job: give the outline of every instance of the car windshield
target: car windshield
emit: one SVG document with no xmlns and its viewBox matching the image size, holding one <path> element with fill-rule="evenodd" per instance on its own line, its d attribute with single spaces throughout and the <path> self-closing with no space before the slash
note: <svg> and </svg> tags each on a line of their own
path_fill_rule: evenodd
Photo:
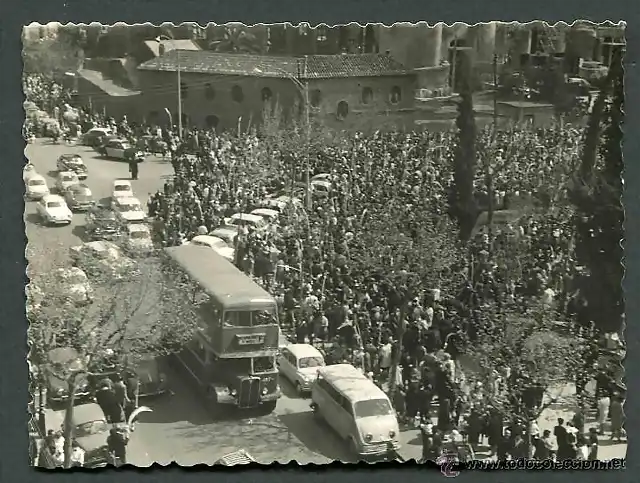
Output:
<svg viewBox="0 0 640 483">
<path fill-rule="evenodd" d="M 120 210 L 124 212 L 139 211 L 141 210 L 140 205 L 136 203 L 131 203 L 129 204 L 121 204 L 120 206 Z"/>
<path fill-rule="evenodd" d="M 298 360 L 298 367 L 301 369 L 317 367 L 319 367 L 323 366 L 323 359 L 320 357 L 304 357 Z"/>
<path fill-rule="evenodd" d="M 52 202 L 48 202 L 47 204 L 47 208 L 57 208 L 62 207 L 62 203 L 58 201 L 54 201 Z"/>
<path fill-rule="evenodd" d="M 30 180 L 29 183 L 30 186 L 42 186 L 46 184 L 44 180 L 38 179 L 33 179 L 35 180 Z"/>
<path fill-rule="evenodd" d="M 253 374 L 256 374 L 268 372 L 273 372 L 275 369 L 275 357 L 254 357 L 253 360 Z"/>
<path fill-rule="evenodd" d="M 137 230 L 139 231 L 134 231 L 130 232 L 130 237 L 133 239 L 145 239 L 149 238 L 149 233 L 143 230 Z"/>
<path fill-rule="evenodd" d="M 69 158 L 66 158 L 66 161 L 70 164 L 83 164 L 83 162 L 81 158 L 79 157 L 73 157 Z"/>
<path fill-rule="evenodd" d="M 127 185 L 115 185 L 114 190 L 117 191 L 130 191 L 130 187 Z"/>
<path fill-rule="evenodd" d="M 83 437 L 103 433 L 108 431 L 109 427 L 105 420 L 96 420 L 76 425 L 75 430 L 75 437 Z"/>
<path fill-rule="evenodd" d="M 360 418 L 384 416 L 393 414 L 393 410 L 388 400 L 384 399 L 372 399 L 370 400 L 359 401 L 355 403 L 354 410 L 356 418 Z"/>
</svg>

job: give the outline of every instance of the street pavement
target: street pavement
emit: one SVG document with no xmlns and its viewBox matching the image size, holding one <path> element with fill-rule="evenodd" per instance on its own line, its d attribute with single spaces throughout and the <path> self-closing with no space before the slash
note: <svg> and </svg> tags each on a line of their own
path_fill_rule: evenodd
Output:
<svg viewBox="0 0 640 483">
<path fill-rule="evenodd" d="M 336 459 L 343 461 L 349 460 L 348 448 L 329 429 L 316 422 L 309 407 L 309 400 L 298 398 L 286 382 L 282 383 L 284 394 L 272 415 L 251 418 L 241 414 L 223 421 L 216 421 L 203 405 L 199 396 L 182 374 L 169 369 L 167 374 L 172 393 L 142 403 L 152 408 L 154 412 L 142 414 L 129 445 L 129 462 L 139 466 L 147 466 L 155 462 L 166 464 L 174 461 L 186 466 L 203 463 L 211 464 L 229 452 L 244 448 L 261 463 L 297 461 L 301 463 L 326 463 Z M 88 179 L 83 182 L 88 185 L 97 200 L 110 196 L 112 182 L 119 178 L 129 178 L 128 163 L 102 159 L 89 147 L 50 144 L 48 140 L 38 140 L 33 144 L 28 144 L 25 153 L 38 172 L 46 178 L 50 188 L 54 185 L 57 159 L 63 153 L 73 153 L 81 155 L 89 171 Z M 72 224 L 66 227 L 46 227 L 41 225 L 35 212 L 35 201 L 26 201 L 25 224 L 30 246 L 27 251 L 35 256 L 29 259 L 32 271 L 52 269 L 52 264 L 68 263 L 68 247 L 83 243 L 84 214 L 75 214 Z M 162 187 L 166 179 L 172 175 L 172 168 L 169 160 L 151 157 L 140 165 L 139 180 L 132 181 L 134 192 L 144 206 L 150 195 Z"/>
</svg>

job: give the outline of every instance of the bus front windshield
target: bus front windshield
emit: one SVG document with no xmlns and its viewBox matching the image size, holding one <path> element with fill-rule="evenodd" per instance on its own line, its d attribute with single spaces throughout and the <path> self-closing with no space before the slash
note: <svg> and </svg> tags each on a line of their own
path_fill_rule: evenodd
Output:
<svg viewBox="0 0 640 483">
<path fill-rule="evenodd" d="M 226 326 L 243 327 L 263 326 L 270 325 L 278 325 L 275 309 L 273 310 L 245 311 L 228 311 L 225 313 L 224 322 Z"/>
</svg>

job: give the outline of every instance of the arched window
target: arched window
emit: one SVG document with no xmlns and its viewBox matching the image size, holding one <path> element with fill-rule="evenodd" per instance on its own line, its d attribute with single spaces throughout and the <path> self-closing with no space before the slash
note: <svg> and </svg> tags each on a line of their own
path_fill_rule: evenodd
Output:
<svg viewBox="0 0 640 483">
<path fill-rule="evenodd" d="M 234 85 L 231 90 L 231 96 L 234 101 L 238 103 L 239 103 L 243 102 L 244 98 L 244 94 L 242 88 L 238 85 Z"/>
<path fill-rule="evenodd" d="M 401 101 L 402 97 L 402 91 L 400 87 L 398 86 L 393 86 L 390 92 L 389 99 L 390 103 L 393 104 L 397 104 Z"/>
<path fill-rule="evenodd" d="M 349 106 L 347 102 L 345 101 L 340 101 L 337 106 L 336 115 L 336 116 L 339 120 L 343 120 L 348 116 L 349 110 Z"/>
<path fill-rule="evenodd" d="M 370 104 L 373 100 L 373 92 L 372 88 L 368 87 L 364 87 L 362 90 L 362 103 L 366 105 L 366 104 Z"/>
<path fill-rule="evenodd" d="M 204 89 L 204 95 L 207 100 L 212 100 L 216 97 L 216 92 L 212 84 L 208 83 L 206 83 Z"/>
<path fill-rule="evenodd" d="M 205 119 L 206 126 L 211 129 L 215 129 L 218 125 L 219 123 L 219 119 L 217 116 L 213 115 L 207 115 Z"/>
<path fill-rule="evenodd" d="M 316 108 L 319 107 L 322 99 L 322 95 L 320 89 L 316 89 L 310 92 L 309 101 L 312 107 Z"/>
<path fill-rule="evenodd" d="M 181 82 L 180 85 L 181 95 L 183 99 L 187 98 L 188 94 L 188 86 L 183 82 Z"/>
<path fill-rule="evenodd" d="M 271 89 L 267 87 L 264 87 L 261 92 L 261 97 L 263 102 L 267 102 L 271 100 L 273 96 Z"/>
</svg>

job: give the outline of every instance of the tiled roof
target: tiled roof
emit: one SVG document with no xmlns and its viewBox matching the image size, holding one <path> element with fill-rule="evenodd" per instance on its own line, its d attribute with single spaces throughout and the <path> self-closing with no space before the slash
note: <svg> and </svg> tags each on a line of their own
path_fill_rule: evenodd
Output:
<svg viewBox="0 0 640 483">
<path fill-rule="evenodd" d="M 160 54 L 160 46 L 162 45 L 167 53 L 175 49 L 190 51 L 199 51 L 200 47 L 191 40 L 187 39 L 177 39 L 175 40 L 162 40 L 158 41 L 154 40 L 143 41 L 144 45 L 152 52 L 155 57 L 158 57 Z"/>
<path fill-rule="evenodd" d="M 104 77 L 102 73 L 94 70 L 82 69 L 78 73 L 78 75 L 94 85 L 110 96 L 119 97 L 133 96 L 139 94 L 140 92 L 123 87 L 116 84 L 111 80 Z"/>
<path fill-rule="evenodd" d="M 172 50 L 164 55 L 141 64 L 138 68 L 142 70 L 176 72 L 179 64 L 181 72 L 187 72 L 222 75 L 256 76 L 261 77 L 296 77 L 302 79 L 316 79 L 358 77 L 370 77 L 390 75 L 406 75 L 412 72 L 388 55 L 380 54 L 313 55 L 302 57 L 285 57 L 242 54 L 219 53 L 210 51 L 196 51 Z"/>
</svg>

